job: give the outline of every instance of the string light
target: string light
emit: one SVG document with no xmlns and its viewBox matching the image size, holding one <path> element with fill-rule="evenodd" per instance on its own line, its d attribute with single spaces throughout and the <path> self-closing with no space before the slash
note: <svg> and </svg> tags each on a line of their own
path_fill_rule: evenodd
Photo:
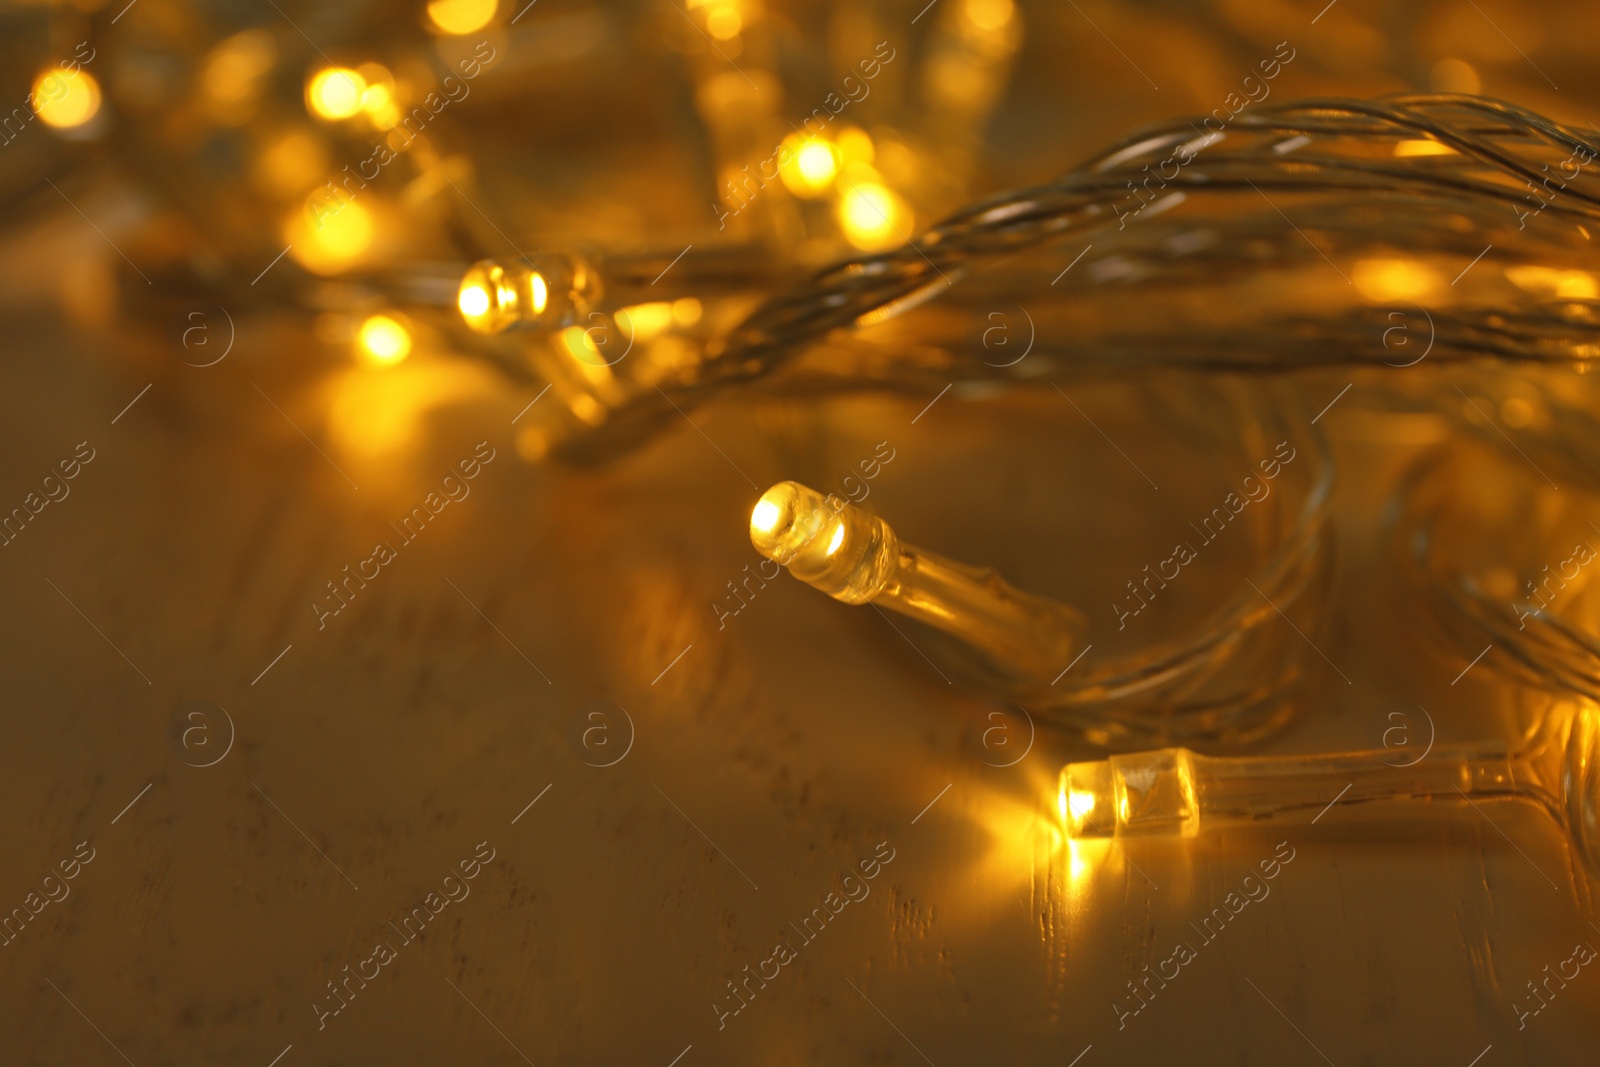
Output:
<svg viewBox="0 0 1600 1067">
<path fill-rule="evenodd" d="M 1586 701 L 1545 708 L 1548 724 L 1543 735 L 1526 753 L 1512 753 L 1504 742 L 1435 750 L 1410 763 L 1388 750 L 1304 756 L 1208 757 L 1178 747 L 1067 764 L 1060 775 L 1056 805 L 1070 839 L 1120 838 L 1139 836 L 1190 837 L 1229 828 L 1260 825 L 1264 820 L 1312 822 L 1334 806 L 1369 805 L 1375 802 L 1520 800 L 1550 813 L 1567 832 L 1593 873 L 1600 874 L 1600 824 L 1591 815 L 1600 799 L 1600 707 Z"/>
<path fill-rule="evenodd" d="M 486 260 L 472 266 L 463 276 L 457 293 L 457 307 L 469 328 L 482 334 L 496 334 L 515 327 L 556 327 L 570 322 L 578 309 L 571 297 L 574 293 L 552 305 L 550 285 L 544 272 L 525 265 Z"/>
<path fill-rule="evenodd" d="M 1081 613 L 1072 607 L 1016 590 L 991 569 L 970 567 L 901 542 L 886 522 L 837 497 L 827 497 L 797 482 L 785 481 L 767 490 L 755 505 L 750 518 L 750 539 L 759 553 L 787 567 L 791 574 L 846 604 L 871 603 L 891 609 L 947 632 L 979 650 L 996 666 L 1023 682 L 1049 682 L 1082 650 L 1087 625 Z"/>
</svg>

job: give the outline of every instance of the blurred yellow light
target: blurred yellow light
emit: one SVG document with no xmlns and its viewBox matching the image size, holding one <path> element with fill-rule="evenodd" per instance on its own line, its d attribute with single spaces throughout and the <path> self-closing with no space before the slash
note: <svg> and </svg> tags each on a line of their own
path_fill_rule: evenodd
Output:
<svg viewBox="0 0 1600 1067">
<path fill-rule="evenodd" d="M 671 302 L 654 302 L 619 308 L 616 314 L 617 319 L 624 324 L 634 338 L 639 341 L 648 341 L 657 336 L 671 325 L 673 320 L 673 307 Z"/>
<path fill-rule="evenodd" d="M 482 28 L 494 17 L 497 9 L 497 0 L 431 0 L 427 5 L 427 13 L 436 28 L 443 33 L 453 35 L 466 34 Z"/>
<path fill-rule="evenodd" d="M 797 164 L 801 174 L 812 186 L 825 186 L 839 170 L 832 147 L 822 142 L 814 141 L 807 144 L 798 155 Z"/>
<path fill-rule="evenodd" d="M 271 34 L 261 29 L 252 29 L 231 36 L 214 47 L 206 58 L 200 72 L 200 82 L 208 98 L 213 116 L 230 124 L 246 120 L 249 116 L 248 105 L 260 94 L 262 80 L 276 62 L 277 52 Z"/>
<path fill-rule="evenodd" d="M 1480 75 L 1472 65 L 1458 58 L 1446 58 L 1436 63 L 1430 73 L 1430 86 L 1434 91 L 1476 95 L 1480 93 L 1482 86 Z"/>
<path fill-rule="evenodd" d="M 295 196 L 327 177 L 328 153 L 326 146 L 307 129 L 291 128 L 268 142 L 254 162 L 253 179 L 259 187 L 275 196 Z"/>
<path fill-rule="evenodd" d="M 369 84 L 363 90 L 360 103 L 360 108 L 370 114 L 375 115 L 393 107 L 393 93 L 389 86 L 384 84 Z"/>
<path fill-rule="evenodd" d="M 48 69 L 40 74 L 33 83 L 33 99 L 38 117 L 50 126 L 63 129 L 80 126 L 94 117 L 101 105 L 101 91 L 95 79 L 83 69 L 71 74 L 55 69 Z"/>
<path fill-rule="evenodd" d="M 332 201 L 324 190 L 314 190 L 305 208 L 295 211 L 286 230 L 291 245 L 290 255 L 308 270 L 321 274 L 334 274 L 346 269 L 367 251 L 375 235 L 375 227 L 371 214 L 355 200 Z"/>
<path fill-rule="evenodd" d="M 365 79 L 359 72 L 347 68 L 329 67 L 316 72 L 308 81 L 305 92 L 308 109 L 317 116 L 331 120 L 348 118 L 358 113 L 362 107 L 364 94 L 367 87 Z"/>
<path fill-rule="evenodd" d="M 412 341 L 409 333 L 401 323 L 386 315 L 375 315 L 366 319 L 359 330 L 358 339 L 361 352 L 369 362 L 380 365 L 392 365 L 405 359 L 411 351 Z"/>
<path fill-rule="evenodd" d="M 548 285 L 540 272 L 533 271 L 529 280 L 534 315 L 542 314 L 548 303 Z"/>
<path fill-rule="evenodd" d="M 683 297 L 672 303 L 672 315 L 674 323 L 680 327 L 691 327 L 699 321 L 702 315 L 702 306 L 700 301 L 693 297 Z"/>
<path fill-rule="evenodd" d="M 792 133 L 783 143 L 789 150 L 786 161 L 780 157 L 780 175 L 786 187 L 798 197 L 813 198 L 822 195 L 831 187 L 839 171 L 840 163 L 836 148 L 827 141 Z"/>
<path fill-rule="evenodd" d="M 1410 139 L 1398 142 L 1395 147 L 1394 154 L 1396 158 L 1407 158 L 1459 154 L 1453 148 L 1430 138 Z"/>
<path fill-rule="evenodd" d="M 966 0 L 963 11 L 966 18 L 974 27 L 986 31 L 994 31 L 1004 28 L 1012 19 L 1015 12 L 1013 0 Z"/>
<path fill-rule="evenodd" d="M 478 410 L 504 392 L 504 383 L 485 362 L 464 360 L 407 360 L 377 374 L 365 366 L 350 366 L 330 376 L 321 395 L 327 411 L 330 438 L 339 455 L 363 463 L 376 463 L 382 465 L 363 474 L 352 471 L 364 492 L 383 492 L 386 485 L 401 496 L 391 502 L 396 507 L 414 504 L 410 488 L 399 488 L 413 468 L 392 462 L 418 453 L 437 441 L 434 422 L 451 409 Z"/>
<path fill-rule="evenodd" d="M 1600 296 L 1600 288 L 1593 274 L 1577 270 L 1566 270 L 1530 265 L 1508 267 L 1505 272 L 1508 279 L 1519 288 L 1540 295 L 1564 298 L 1593 300 Z"/>
<path fill-rule="evenodd" d="M 1397 259 L 1365 259 L 1357 262 L 1353 270 L 1353 281 L 1357 289 L 1370 300 L 1378 301 L 1401 300 L 1419 301 L 1441 289 L 1442 278 L 1435 270 L 1415 260 Z"/>
<path fill-rule="evenodd" d="M 912 214 L 908 204 L 894 191 L 880 183 L 853 184 L 844 190 L 838 206 L 838 218 L 846 238 L 854 247 L 866 251 L 882 250 L 900 243 L 911 226 Z"/>
<path fill-rule="evenodd" d="M 738 10 L 731 6 L 722 6 L 711 11 L 707 16 L 707 30 L 711 36 L 719 40 L 730 40 L 738 35 L 743 27 L 743 20 Z"/>
<path fill-rule="evenodd" d="M 845 164 L 873 164 L 875 152 L 871 137 L 865 131 L 853 126 L 842 129 L 837 135 L 836 143 Z"/>
<path fill-rule="evenodd" d="M 597 346 L 584 327 L 574 325 L 562 329 L 558 336 L 562 344 L 571 356 L 583 364 L 590 366 L 604 366 L 605 360 Z"/>
</svg>

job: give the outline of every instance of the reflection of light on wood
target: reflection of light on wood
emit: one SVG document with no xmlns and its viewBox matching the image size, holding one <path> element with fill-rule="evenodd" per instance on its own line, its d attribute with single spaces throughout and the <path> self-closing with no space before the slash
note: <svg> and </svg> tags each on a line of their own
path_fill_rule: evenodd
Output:
<svg viewBox="0 0 1600 1067">
<path fill-rule="evenodd" d="M 353 369 L 332 378 L 327 388 L 329 435 L 342 457 L 365 461 L 404 459 L 428 444 L 427 431 L 431 418 L 440 410 L 477 401 L 488 402 L 503 390 L 503 385 L 490 368 L 461 361 L 441 362 L 410 361 L 378 370 L 367 368 Z"/>
<path fill-rule="evenodd" d="M 1600 289 L 1593 274 L 1579 270 L 1565 270 L 1534 265 L 1521 265 L 1507 268 L 1505 272 L 1508 279 L 1519 288 L 1536 295 L 1595 300 L 1600 294 Z"/>
<path fill-rule="evenodd" d="M 1374 258 L 1357 261 L 1352 272 L 1352 279 L 1357 289 L 1371 301 L 1405 300 L 1420 301 L 1435 293 L 1442 287 L 1443 279 L 1434 269 L 1416 260 L 1391 258 Z"/>
</svg>

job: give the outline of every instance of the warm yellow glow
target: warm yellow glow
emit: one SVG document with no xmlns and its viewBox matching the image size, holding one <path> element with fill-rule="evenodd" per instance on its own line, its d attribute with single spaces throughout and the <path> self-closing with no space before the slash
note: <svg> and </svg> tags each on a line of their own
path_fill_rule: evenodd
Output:
<svg viewBox="0 0 1600 1067">
<path fill-rule="evenodd" d="M 751 519 L 751 530 L 764 534 L 771 534 L 776 527 L 782 515 L 782 509 L 775 503 L 765 498 L 758 501 L 752 512 Z"/>
<path fill-rule="evenodd" d="M 315 190 L 310 197 L 305 208 L 294 212 L 287 230 L 291 256 L 307 269 L 320 274 L 339 273 L 354 264 L 369 248 L 376 233 L 371 213 L 359 201 L 334 199 L 322 190 Z"/>
<path fill-rule="evenodd" d="M 803 147 L 797 158 L 797 166 L 801 174 L 811 185 L 821 187 L 830 182 L 838 170 L 834 151 L 830 145 L 820 141 L 812 141 Z"/>
<path fill-rule="evenodd" d="M 490 294 L 480 285 L 476 284 L 464 283 L 458 294 L 458 307 L 461 313 L 469 319 L 481 316 L 490 308 Z"/>
<path fill-rule="evenodd" d="M 406 360 L 378 374 L 363 366 L 350 367 L 329 377 L 322 399 L 336 458 L 375 464 L 364 476 L 356 470 L 349 471 L 366 494 L 386 481 L 409 479 L 411 468 L 395 465 L 394 461 L 415 454 L 437 439 L 430 425 L 438 412 L 455 407 L 471 410 L 503 399 L 504 382 L 497 372 L 481 362 L 465 360 Z M 414 502 L 411 485 L 406 485 L 403 497 L 406 507 Z"/>
<path fill-rule="evenodd" d="M 843 542 L 845 534 L 845 525 L 842 523 L 838 523 L 825 552 L 826 556 L 831 557 L 836 553 Z"/>
<path fill-rule="evenodd" d="M 1072 817 L 1080 821 L 1092 812 L 1096 805 L 1096 797 L 1092 792 L 1082 791 L 1071 791 L 1066 800 L 1067 807 Z"/>
<path fill-rule="evenodd" d="M 588 368 L 593 368 L 610 373 L 607 369 L 608 361 L 601 348 L 601 343 L 610 344 L 610 338 L 605 336 L 606 331 L 596 330 L 602 334 L 601 342 L 597 343 L 589 328 L 574 325 L 562 329 L 558 336 L 562 344 L 570 355 L 581 364 Z"/>
<path fill-rule="evenodd" d="M 292 128 L 271 140 L 256 158 L 253 169 L 253 180 L 265 191 L 277 196 L 300 194 L 313 185 L 326 180 L 329 162 L 327 147 L 307 129 Z"/>
<path fill-rule="evenodd" d="M 204 60 L 199 79 L 214 117 L 230 124 L 245 121 L 250 113 L 249 106 L 260 93 L 263 78 L 271 69 L 277 58 L 275 45 L 271 35 L 263 29 L 252 29 L 231 36 L 214 47 Z"/>
<path fill-rule="evenodd" d="M 367 361 L 379 365 L 391 365 L 406 359 L 412 348 L 411 335 L 401 323 L 386 315 L 374 315 L 365 320 L 359 330 L 358 339 L 361 352 Z"/>
<path fill-rule="evenodd" d="M 368 84 L 364 89 L 361 98 L 360 105 L 362 109 L 373 115 L 377 115 L 393 108 L 393 94 L 388 85 L 380 84 Z"/>
<path fill-rule="evenodd" d="M 1443 288 L 1443 278 L 1429 266 L 1414 260 L 1404 259 L 1376 258 L 1358 261 L 1353 268 L 1352 277 L 1356 288 L 1369 299 L 1375 301 L 1390 301 L 1395 300 L 1420 301 Z"/>
<path fill-rule="evenodd" d="M 836 139 L 836 145 L 845 164 L 861 164 L 870 165 L 874 162 L 875 151 L 872 139 L 866 132 L 854 126 L 840 130 Z"/>
<path fill-rule="evenodd" d="M 897 194 L 885 185 L 873 183 L 850 184 L 843 190 L 838 207 L 838 218 L 846 239 L 856 248 L 867 251 L 875 251 L 892 247 L 906 240 L 912 224 L 912 215 L 909 205 Z"/>
<path fill-rule="evenodd" d="M 1447 58 L 1435 63 L 1430 75 L 1430 86 L 1435 91 L 1476 95 L 1480 93 L 1482 86 L 1480 75 L 1472 65 L 1458 58 Z"/>
<path fill-rule="evenodd" d="M 1008 25 L 1014 16 L 1015 10 L 1013 0 L 966 0 L 963 9 L 964 16 L 975 28 L 989 32 L 997 31 Z"/>
<path fill-rule="evenodd" d="M 1508 267 L 1505 272 L 1508 279 L 1519 288 L 1537 295 L 1550 297 L 1593 300 L 1600 296 L 1600 290 L 1594 274 L 1578 270 L 1565 270 L 1532 265 Z"/>
<path fill-rule="evenodd" d="M 442 33 L 450 35 L 466 34 L 482 28 L 494 17 L 497 9 L 497 0 L 431 0 L 427 5 L 427 13 L 434 26 Z"/>
<path fill-rule="evenodd" d="M 659 301 L 619 308 L 615 317 L 636 341 L 645 342 L 652 340 L 672 325 L 673 317 L 673 306 L 671 302 Z"/>
<path fill-rule="evenodd" d="M 702 306 L 700 301 L 693 297 L 685 297 L 672 302 L 672 315 L 674 323 L 681 328 L 691 327 L 698 323 L 702 315 Z"/>
<path fill-rule="evenodd" d="M 1452 147 L 1430 138 L 1402 140 L 1395 145 L 1394 154 L 1396 158 L 1407 158 L 1459 154 Z"/>
<path fill-rule="evenodd" d="M 83 69 L 71 74 L 55 69 L 50 69 L 41 73 L 33 82 L 33 101 L 39 118 L 49 126 L 61 129 L 77 127 L 87 122 L 98 113 L 101 102 L 101 90 L 94 78 Z"/>
<path fill-rule="evenodd" d="M 472 265 L 464 274 L 458 288 L 457 306 L 468 326 L 478 333 L 495 334 L 522 323 L 532 323 L 548 308 L 550 290 L 542 274 L 517 264 L 508 265 L 494 260 L 484 260 Z"/>
<path fill-rule="evenodd" d="M 730 5 L 718 7 L 708 13 L 706 27 L 711 36 L 719 40 L 730 40 L 738 35 L 743 27 L 743 18 L 735 7 Z"/>
<path fill-rule="evenodd" d="M 359 72 L 347 68 L 329 67 L 318 71 L 307 82 L 305 93 L 308 110 L 318 117 L 333 120 L 351 117 L 361 111 L 366 82 Z"/>
<path fill-rule="evenodd" d="M 840 161 L 837 149 L 828 141 L 799 134 L 792 134 L 783 141 L 788 152 L 780 157 L 779 172 L 784 184 L 792 193 L 803 198 L 812 198 L 822 195 L 832 186 L 839 172 Z"/>
</svg>

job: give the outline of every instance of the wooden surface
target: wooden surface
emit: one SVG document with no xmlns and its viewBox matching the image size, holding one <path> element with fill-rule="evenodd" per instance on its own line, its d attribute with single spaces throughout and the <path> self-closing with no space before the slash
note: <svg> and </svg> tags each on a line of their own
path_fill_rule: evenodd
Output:
<svg viewBox="0 0 1600 1067">
<path fill-rule="evenodd" d="M 711 603 L 754 557 L 743 531 L 755 484 L 849 467 L 858 443 L 892 438 L 898 455 L 880 477 L 882 507 L 953 513 L 949 540 L 1004 545 L 1031 518 L 1064 524 L 1074 509 L 1024 487 L 1052 476 L 1048 459 L 1007 452 L 1004 421 L 955 393 L 912 427 L 920 399 L 810 416 L 731 403 L 697 411 L 688 425 L 604 472 L 534 471 L 516 457 L 510 420 L 522 402 L 473 377 L 446 409 L 385 455 L 339 449 L 324 394 L 279 372 L 284 336 L 255 323 L 228 361 L 209 371 L 126 359 L 101 342 L 17 328 L 0 392 L 0 499 L 9 507 L 85 439 L 96 457 L 0 556 L 6 724 L 0 794 L 3 905 L 17 906 L 85 840 L 95 857 L 0 954 L 0 1060 L 20 1064 L 764 1064 L 1591 1064 L 1598 979 L 1586 971 L 1519 1032 L 1511 1004 L 1593 930 L 1587 891 L 1559 830 L 1531 806 L 1417 811 L 1400 823 L 1340 807 L 1315 824 L 1076 851 L 1063 846 L 1050 815 L 1054 772 L 1075 752 L 1045 733 L 1013 768 L 984 740 L 994 706 L 949 686 L 875 613 L 843 607 L 782 576 L 720 630 Z M 1357 393 L 1325 420 L 1345 460 L 1343 566 L 1331 623 L 1317 643 L 1355 684 L 1323 677 L 1303 719 L 1271 747 L 1287 752 L 1377 746 L 1394 708 L 1431 708 L 1443 741 L 1468 740 L 1494 718 L 1492 660 L 1450 685 L 1467 657 L 1430 647 L 1415 610 L 1381 576 L 1368 548 L 1383 468 L 1408 445 L 1361 413 Z M 495 460 L 322 631 L 309 604 L 481 440 Z M 1295 857 L 1214 942 L 1191 929 L 1285 840 Z M 391 929 L 482 844 L 494 856 L 411 944 Z M 1182 940 L 1197 956 L 1121 1031 L 1114 1003 Z M 874 850 L 893 859 L 809 942 L 795 928 Z M 330 981 L 388 939 L 395 957 L 318 1028 Z M 785 938 L 796 956 L 719 1027 L 717 1004 Z M 1184 470 L 1179 454 L 1133 439 L 1121 442 L 1158 483 Z M 226 722 L 188 719 L 195 701 L 224 708 L 237 736 L 221 758 Z M 1013 565 L 1042 573 L 1088 565 L 1036 555 Z M 994 446 L 978 457 L 960 443 L 974 433 Z M 1016 503 L 1010 517 L 984 513 L 989 499 Z"/>
</svg>

